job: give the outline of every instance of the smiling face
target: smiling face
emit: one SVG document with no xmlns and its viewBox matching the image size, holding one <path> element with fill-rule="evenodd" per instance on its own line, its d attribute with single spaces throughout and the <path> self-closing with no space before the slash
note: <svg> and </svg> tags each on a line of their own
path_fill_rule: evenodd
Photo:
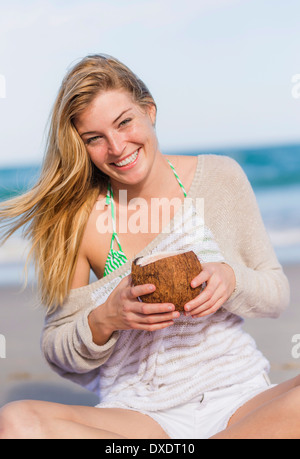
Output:
<svg viewBox="0 0 300 459">
<path fill-rule="evenodd" d="M 134 185 L 141 182 L 148 174 L 158 148 L 158 144 L 154 126 L 155 122 L 156 110 L 154 105 L 140 106 L 132 99 L 130 94 L 123 90 L 108 90 L 97 95 L 89 106 L 75 118 L 74 124 L 85 145 L 87 151 L 94 165 L 113 180 L 121 183 Z"/>
</svg>

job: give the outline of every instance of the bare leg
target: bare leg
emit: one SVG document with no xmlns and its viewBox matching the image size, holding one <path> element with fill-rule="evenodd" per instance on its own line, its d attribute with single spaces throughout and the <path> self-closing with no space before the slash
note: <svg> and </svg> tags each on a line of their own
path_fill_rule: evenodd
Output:
<svg viewBox="0 0 300 459">
<path fill-rule="evenodd" d="M 83 438 L 100 438 L 113 439 L 117 438 L 140 439 L 146 438 L 167 439 L 168 437 L 161 427 L 150 417 L 131 410 L 97 408 L 77 406 L 69 406 L 45 402 L 31 401 L 22 401 L 9 404 L 0 410 L 0 439 L 11 438 L 62 438 L 66 439 Z M 270 439 L 279 438 L 300 439 L 300 376 L 264 392 L 255 397 L 240 408 L 231 418 L 227 428 L 212 438 L 219 439 L 259 438 Z"/>
<path fill-rule="evenodd" d="M 43 439 L 89 439 L 104 438 L 109 439 L 126 438 L 130 439 L 155 438 L 168 438 L 162 428 L 150 417 L 131 410 L 98 408 L 78 406 L 69 406 L 47 402 L 33 401 L 22 401 L 18 402 L 14 402 L 3 407 L 0 411 L 0 439 L 12 438 L 15 439 L 26 438 Z"/>
<path fill-rule="evenodd" d="M 213 437 L 213 439 L 300 439 L 300 378 L 297 377 L 291 380 L 277 386 L 262 393 L 255 397 L 240 408 L 231 418 L 226 429 Z"/>
</svg>

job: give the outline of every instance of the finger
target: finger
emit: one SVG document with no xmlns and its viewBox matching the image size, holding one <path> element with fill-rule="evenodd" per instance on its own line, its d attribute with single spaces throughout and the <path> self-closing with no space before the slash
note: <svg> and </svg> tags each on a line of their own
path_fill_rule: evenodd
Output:
<svg viewBox="0 0 300 459">
<path fill-rule="evenodd" d="M 195 315 L 200 314 L 206 311 L 214 308 L 214 307 L 217 303 L 223 297 L 218 296 L 217 292 L 216 294 L 212 296 L 212 298 L 199 306 L 190 311 L 190 315 L 194 316 Z"/>
<path fill-rule="evenodd" d="M 166 321 L 168 322 L 164 322 L 152 324 L 137 324 L 136 329 L 143 330 L 147 331 L 152 332 L 159 330 L 164 329 L 173 325 L 174 325 L 174 321 Z"/>
<path fill-rule="evenodd" d="M 172 312 L 165 313 L 159 314 L 152 314 L 148 315 L 142 314 L 136 314 L 138 322 L 144 324 L 152 324 L 166 322 L 172 321 L 180 316 L 180 314 L 177 310 Z"/>
<path fill-rule="evenodd" d="M 208 315 L 216 313 L 222 306 L 224 303 L 224 302 L 223 298 L 220 298 L 213 306 L 199 313 L 198 312 L 192 315 L 193 318 L 197 318 L 204 317 Z"/>
<path fill-rule="evenodd" d="M 169 326 L 174 324 L 174 319 L 178 318 L 181 314 L 177 311 L 174 311 L 170 313 L 158 314 L 146 315 L 138 313 L 130 312 L 127 317 L 127 323 L 130 329 L 141 329 L 151 331 L 158 329 L 165 328 Z"/>
<path fill-rule="evenodd" d="M 195 288 L 203 284 L 208 281 L 212 274 L 207 270 L 202 270 L 196 277 L 192 279 L 191 284 L 190 284 L 192 288 Z"/>
<path fill-rule="evenodd" d="M 121 279 L 120 284 L 119 282 L 118 286 L 127 287 L 131 286 L 132 284 L 132 278 L 130 274 Z"/>
<path fill-rule="evenodd" d="M 154 284 L 142 284 L 144 285 L 131 286 L 129 290 L 129 297 L 132 299 L 137 298 L 144 295 L 154 292 L 156 288 Z"/>
<path fill-rule="evenodd" d="M 166 313 L 168 312 L 175 311 L 175 305 L 171 303 L 152 303 L 138 302 L 136 311 L 140 313 L 141 314 L 147 315 L 152 314 Z"/>
<path fill-rule="evenodd" d="M 224 295 L 224 290 L 221 285 L 213 294 L 208 300 L 192 309 L 188 314 L 194 317 L 194 316 L 198 316 L 203 314 L 204 313 L 208 312 L 208 314 L 214 313 L 215 312 L 223 305 L 226 300 L 226 295 Z"/>
<path fill-rule="evenodd" d="M 184 310 L 188 312 L 192 312 L 195 308 L 197 308 L 202 305 L 203 305 L 208 301 L 210 301 L 213 295 L 214 295 L 220 284 L 219 279 L 215 278 L 213 277 L 214 276 L 210 277 L 204 289 L 197 297 L 190 301 L 184 306 Z"/>
</svg>

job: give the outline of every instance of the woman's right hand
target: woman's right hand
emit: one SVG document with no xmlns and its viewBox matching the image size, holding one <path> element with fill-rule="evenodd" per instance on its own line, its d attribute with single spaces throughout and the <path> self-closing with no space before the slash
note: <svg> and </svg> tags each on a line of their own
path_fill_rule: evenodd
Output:
<svg viewBox="0 0 300 459">
<path fill-rule="evenodd" d="M 93 336 L 93 340 L 96 344 L 101 345 L 106 343 L 113 332 L 117 330 L 136 329 L 148 331 L 154 331 L 168 327 L 174 324 L 174 319 L 178 318 L 180 313 L 176 311 L 174 304 L 168 303 L 146 303 L 139 301 L 138 297 L 154 291 L 156 287 L 152 284 L 148 284 L 133 286 L 130 274 L 122 280 L 110 295 L 104 304 L 98 307 L 89 314 L 89 323 Z"/>
</svg>

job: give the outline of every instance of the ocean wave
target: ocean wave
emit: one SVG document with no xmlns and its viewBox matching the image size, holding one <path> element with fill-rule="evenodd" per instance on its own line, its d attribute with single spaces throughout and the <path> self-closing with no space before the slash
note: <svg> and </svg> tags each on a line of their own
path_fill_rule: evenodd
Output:
<svg viewBox="0 0 300 459">
<path fill-rule="evenodd" d="M 37 166 L 29 166 L 9 167 L 0 169 L 0 202 L 4 201 L 24 193 L 29 189 L 35 184 L 40 173 L 40 166 L 36 165 Z"/>
<path fill-rule="evenodd" d="M 26 260 L 29 250 L 29 243 L 22 238 L 14 236 L 7 241 L 0 249 L 0 286 L 19 285 L 23 285 L 25 278 L 24 269 Z M 280 262 L 284 264 L 295 263 L 300 263 L 300 227 L 270 228 L 266 227 L 273 246 Z M 35 284 L 36 278 L 33 266 L 30 263 L 28 270 L 28 284 Z M 96 279 L 91 272 L 91 281 Z"/>
<path fill-rule="evenodd" d="M 202 152 L 198 151 L 190 152 L 179 152 L 178 154 L 194 155 L 204 153 L 210 153 L 230 156 L 236 160 L 244 170 L 255 192 L 262 216 L 271 240 L 280 261 L 285 263 L 290 261 L 300 263 L 300 145 L 285 145 L 287 146 L 267 147 L 252 149 L 242 149 Z M 28 242 L 16 235 L 9 239 L 0 249 L 0 285 L 7 285 L 13 283 L 22 283 L 23 271 L 29 249 Z M 27 190 L 35 183 L 40 171 L 40 165 L 32 166 L 0 169 L 0 201 L 6 200 Z M 31 269 L 30 280 L 34 282 L 34 275 Z"/>
<path fill-rule="evenodd" d="M 244 170 L 250 181 L 252 186 L 256 190 L 272 188 L 281 188 L 300 183 L 300 144 L 294 145 L 283 145 L 246 148 L 238 148 L 214 150 L 207 152 L 209 153 L 229 156 L 236 160 Z M 196 154 L 194 152 L 190 154 Z"/>
<path fill-rule="evenodd" d="M 300 183 L 300 143 L 293 145 L 280 145 L 249 148 L 231 148 L 217 149 L 205 151 L 202 150 L 170 152 L 167 154 L 197 155 L 202 154 L 209 154 L 226 155 L 235 159 L 245 171 L 254 189 L 256 190 L 272 188 L 284 188 L 291 185 Z M 36 165 L 13 167 L 0 169 L 0 201 L 2 201 L 19 194 L 23 193 L 35 184 L 41 172 L 41 165 Z"/>
</svg>

